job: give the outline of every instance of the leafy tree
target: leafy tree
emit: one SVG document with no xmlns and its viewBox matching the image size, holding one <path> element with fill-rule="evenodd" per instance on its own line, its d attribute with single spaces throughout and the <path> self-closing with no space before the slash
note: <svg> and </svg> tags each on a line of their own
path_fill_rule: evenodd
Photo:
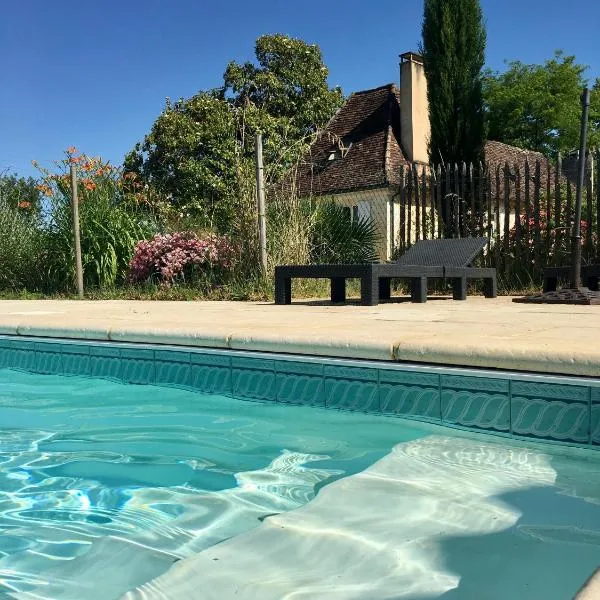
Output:
<svg viewBox="0 0 600 600">
<path fill-rule="evenodd" d="M 174 103 L 169 102 L 143 141 L 125 159 L 125 169 L 139 174 L 145 182 L 161 192 L 174 204 L 194 213 L 208 226 L 226 232 L 237 213 L 240 197 L 254 189 L 253 171 L 254 133 L 261 131 L 264 136 L 265 164 L 277 165 L 275 177 L 301 153 L 305 136 L 328 121 L 343 100 L 339 88 L 329 89 L 326 79 L 328 74 L 318 47 L 280 35 L 262 36 L 256 42 L 257 65 L 230 63 L 226 68 L 223 87 L 212 91 L 203 91 L 188 99 L 182 99 Z"/>
<path fill-rule="evenodd" d="M 31 178 L 19 177 L 17 175 L 6 172 L 0 174 L 0 200 L 4 205 L 12 208 L 16 208 L 33 213 L 39 211 L 41 200 L 41 194 L 35 179 Z"/>
<path fill-rule="evenodd" d="M 433 163 L 445 162 L 476 161 L 481 158 L 485 137 L 485 118 L 481 74 L 485 58 L 486 34 L 479 0 L 425 0 L 422 33 L 423 38 L 422 51 L 428 86 L 429 113 L 431 126 L 430 158 Z"/>
<path fill-rule="evenodd" d="M 519 61 L 509 63 L 507 71 L 501 73 L 488 71 L 484 78 L 484 91 L 487 108 L 490 139 L 549 154 L 574 150 L 578 145 L 580 126 L 581 106 L 580 101 L 582 89 L 587 83 L 585 76 L 586 67 L 577 63 L 574 56 L 566 56 L 560 51 L 556 51 L 554 58 L 542 64 L 525 64 Z M 592 96 L 589 142 L 592 147 L 600 144 L 600 78 L 595 84 Z"/>
<path fill-rule="evenodd" d="M 172 202 L 186 210 L 199 211 L 208 223 L 213 219 L 215 209 L 223 210 L 222 201 L 233 187 L 236 176 L 235 165 L 238 148 L 234 114 L 229 104 L 223 101 L 218 92 L 202 92 L 187 100 L 182 99 L 174 103 L 167 100 L 166 108 L 153 125 L 151 131 L 139 145 L 125 158 L 125 171 L 138 173 L 146 183 L 150 185 Z"/>
<path fill-rule="evenodd" d="M 297 138 L 314 131 L 316 127 L 325 125 L 344 100 L 340 87 L 330 89 L 327 82 L 328 70 L 324 65 L 320 48 L 316 45 L 310 45 L 301 40 L 289 38 L 281 34 L 260 36 L 256 42 L 255 51 L 258 66 L 248 62 L 242 65 L 232 62 L 228 65 L 224 75 L 225 93 L 231 96 L 235 106 L 244 105 L 248 102 L 265 111 L 274 118 L 287 120 Z"/>
</svg>

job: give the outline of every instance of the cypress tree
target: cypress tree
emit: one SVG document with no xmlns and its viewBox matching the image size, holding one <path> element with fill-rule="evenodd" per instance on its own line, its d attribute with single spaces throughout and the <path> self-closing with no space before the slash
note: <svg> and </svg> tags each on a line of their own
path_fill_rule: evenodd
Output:
<svg viewBox="0 0 600 600">
<path fill-rule="evenodd" d="M 485 59 L 486 33 L 479 0 L 425 0 L 422 33 L 423 39 L 422 50 L 427 81 L 431 134 L 429 151 L 431 164 L 441 163 L 477 162 L 482 159 L 486 132 L 482 83 L 482 70 Z"/>
</svg>

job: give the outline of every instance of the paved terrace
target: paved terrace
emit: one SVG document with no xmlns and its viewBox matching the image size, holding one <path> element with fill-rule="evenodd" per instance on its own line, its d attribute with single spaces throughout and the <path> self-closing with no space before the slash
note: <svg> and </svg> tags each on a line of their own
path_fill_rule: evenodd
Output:
<svg viewBox="0 0 600 600">
<path fill-rule="evenodd" d="M 392 303 L 371 307 L 352 305 L 334 306 L 317 302 L 298 303 L 290 306 L 276 306 L 268 303 L 244 302 L 69 301 L 65 300 L 21 301 L 0 301 L 0 334 L 172 344 L 364 359 L 406 361 L 591 376 L 600 377 L 600 306 L 525 305 L 512 303 L 508 297 L 493 299 L 470 297 L 466 302 L 432 298 L 426 304 Z"/>
</svg>

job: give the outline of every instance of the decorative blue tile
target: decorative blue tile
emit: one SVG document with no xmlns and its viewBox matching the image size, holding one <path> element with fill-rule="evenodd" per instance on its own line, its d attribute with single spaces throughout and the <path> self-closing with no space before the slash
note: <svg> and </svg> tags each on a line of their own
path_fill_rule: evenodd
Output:
<svg viewBox="0 0 600 600">
<path fill-rule="evenodd" d="M 62 374 L 62 358 L 60 350 L 60 344 L 56 343 L 37 342 L 35 345 L 35 368 L 36 372 L 44 374 Z"/>
<path fill-rule="evenodd" d="M 190 384 L 192 388 L 202 392 L 226 395 L 232 395 L 231 362 L 231 357 L 227 355 L 219 354 L 212 355 L 208 353 L 191 353 Z"/>
<path fill-rule="evenodd" d="M 0 368 L 8 367 L 12 366 L 12 355 L 13 351 L 11 342 L 7 339 L 0 339 Z"/>
<path fill-rule="evenodd" d="M 151 384 L 155 382 L 155 374 L 154 351 L 149 349 L 124 348 L 121 350 L 122 372 L 122 380 L 128 383 L 137 384 Z"/>
<path fill-rule="evenodd" d="M 393 414 L 403 416 L 422 417 L 440 422 L 441 416 L 439 385 L 439 376 L 435 374 L 411 372 L 386 369 L 379 369 L 379 376 L 380 382 L 379 391 L 381 411 L 385 414 Z"/>
<path fill-rule="evenodd" d="M 374 369 L 354 367 L 330 366 L 326 364 L 324 369 L 325 381 L 325 400 L 326 407 L 365 412 L 380 412 L 378 377 L 378 371 Z"/>
<path fill-rule="evenodd" d="M 378 381 L 378 369 L 365 367 L 346 366 L 336 365 L 324 365 L 324 376 L 328 378 L 335 378 L 351 380 Z"/>
<path fill-rule="evenodd" d="M 90 359 L 90 346 L 83 344 L 61 344 L 62 362 L 63 374 L 68 375 L 88 376 L 91 372 Z"/>
<path fill-rule="evenodd" d="M 531 436 L 583 443 L 588 443 L 590 435 L 590 420 L 589 390 L 587 387 L 515 381 L 512 385 L 512 432 L 519 435 Z"/>
<path fill-rule="evenodd" d="M 26 371 L 35 372 L 36 360 L 34 343 L 29 341 L 14 340 L 12 343 L 11 367 L 24 370 Z"/>
<path fill-rule="evenodd" d="M 441 375 L 441 391 L 442 421 L 467 427 L 508 432 L 510 428 L 510 408 L 509 381 L 505 379 L 497 379 L 481 377 L 453 376 Z"/>
<path fill-rule="evenodd" d="M 591 442 L 594 444 L 600 444 L 600 387 L 591 387 L 591 424 L 590 428 L 591 432 Z"/>
<path fill-rule="evenodd" d="M 191 386 L 190 353 L 175 351 L 165 351 L 157 350 L 155 353 L 155 362 L 156 378 L 155 383 L 158 385 L 167 385 L 186 388 L 192 387 Z"/>
<path fill-rule="evenodd" d="M 97 377 L 120 381 L 122 380 L 123 365 L 120 359 L 120 349 L 117 347 L 99 345 L 90 347 L 90 369 L 92 377 Z"/>
<path fill-rule="evenodd" d="M 231 365 L 233 369 L 243 369 L 258 370 L 273 371 L 275 367 L 275 361 L 272 359 L 245 357 L 231 356 Z"/>
<path fill-rule="evenodd" d="M 275 361 L 269 359 L 237 357 L 232 357 L 232 375 L 233 397 L 260 400 L 267 400 L 276 401 Z"/>
<path fill-rule="evenodd" d="M 276 394 L 278 402 L 324 407 L 325 403 L 323 379 L 323 364 L 312 362 L 276 361 Z"/>
</svg>

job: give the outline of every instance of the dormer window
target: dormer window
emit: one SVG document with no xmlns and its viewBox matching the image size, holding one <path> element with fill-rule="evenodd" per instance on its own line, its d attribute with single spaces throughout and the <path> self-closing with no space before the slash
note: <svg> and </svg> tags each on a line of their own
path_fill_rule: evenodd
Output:
<svg viewBox="0 0 600 600">
<path fill-rule="evenodd" d="M 336 160 L 345 158 L 347 154 L 352 146 L 352 142 L 347 137 L 341 139 L 337 141 L 336 145 L 330 150 L 328 157 L 329 162 Z"/>
</svg>

